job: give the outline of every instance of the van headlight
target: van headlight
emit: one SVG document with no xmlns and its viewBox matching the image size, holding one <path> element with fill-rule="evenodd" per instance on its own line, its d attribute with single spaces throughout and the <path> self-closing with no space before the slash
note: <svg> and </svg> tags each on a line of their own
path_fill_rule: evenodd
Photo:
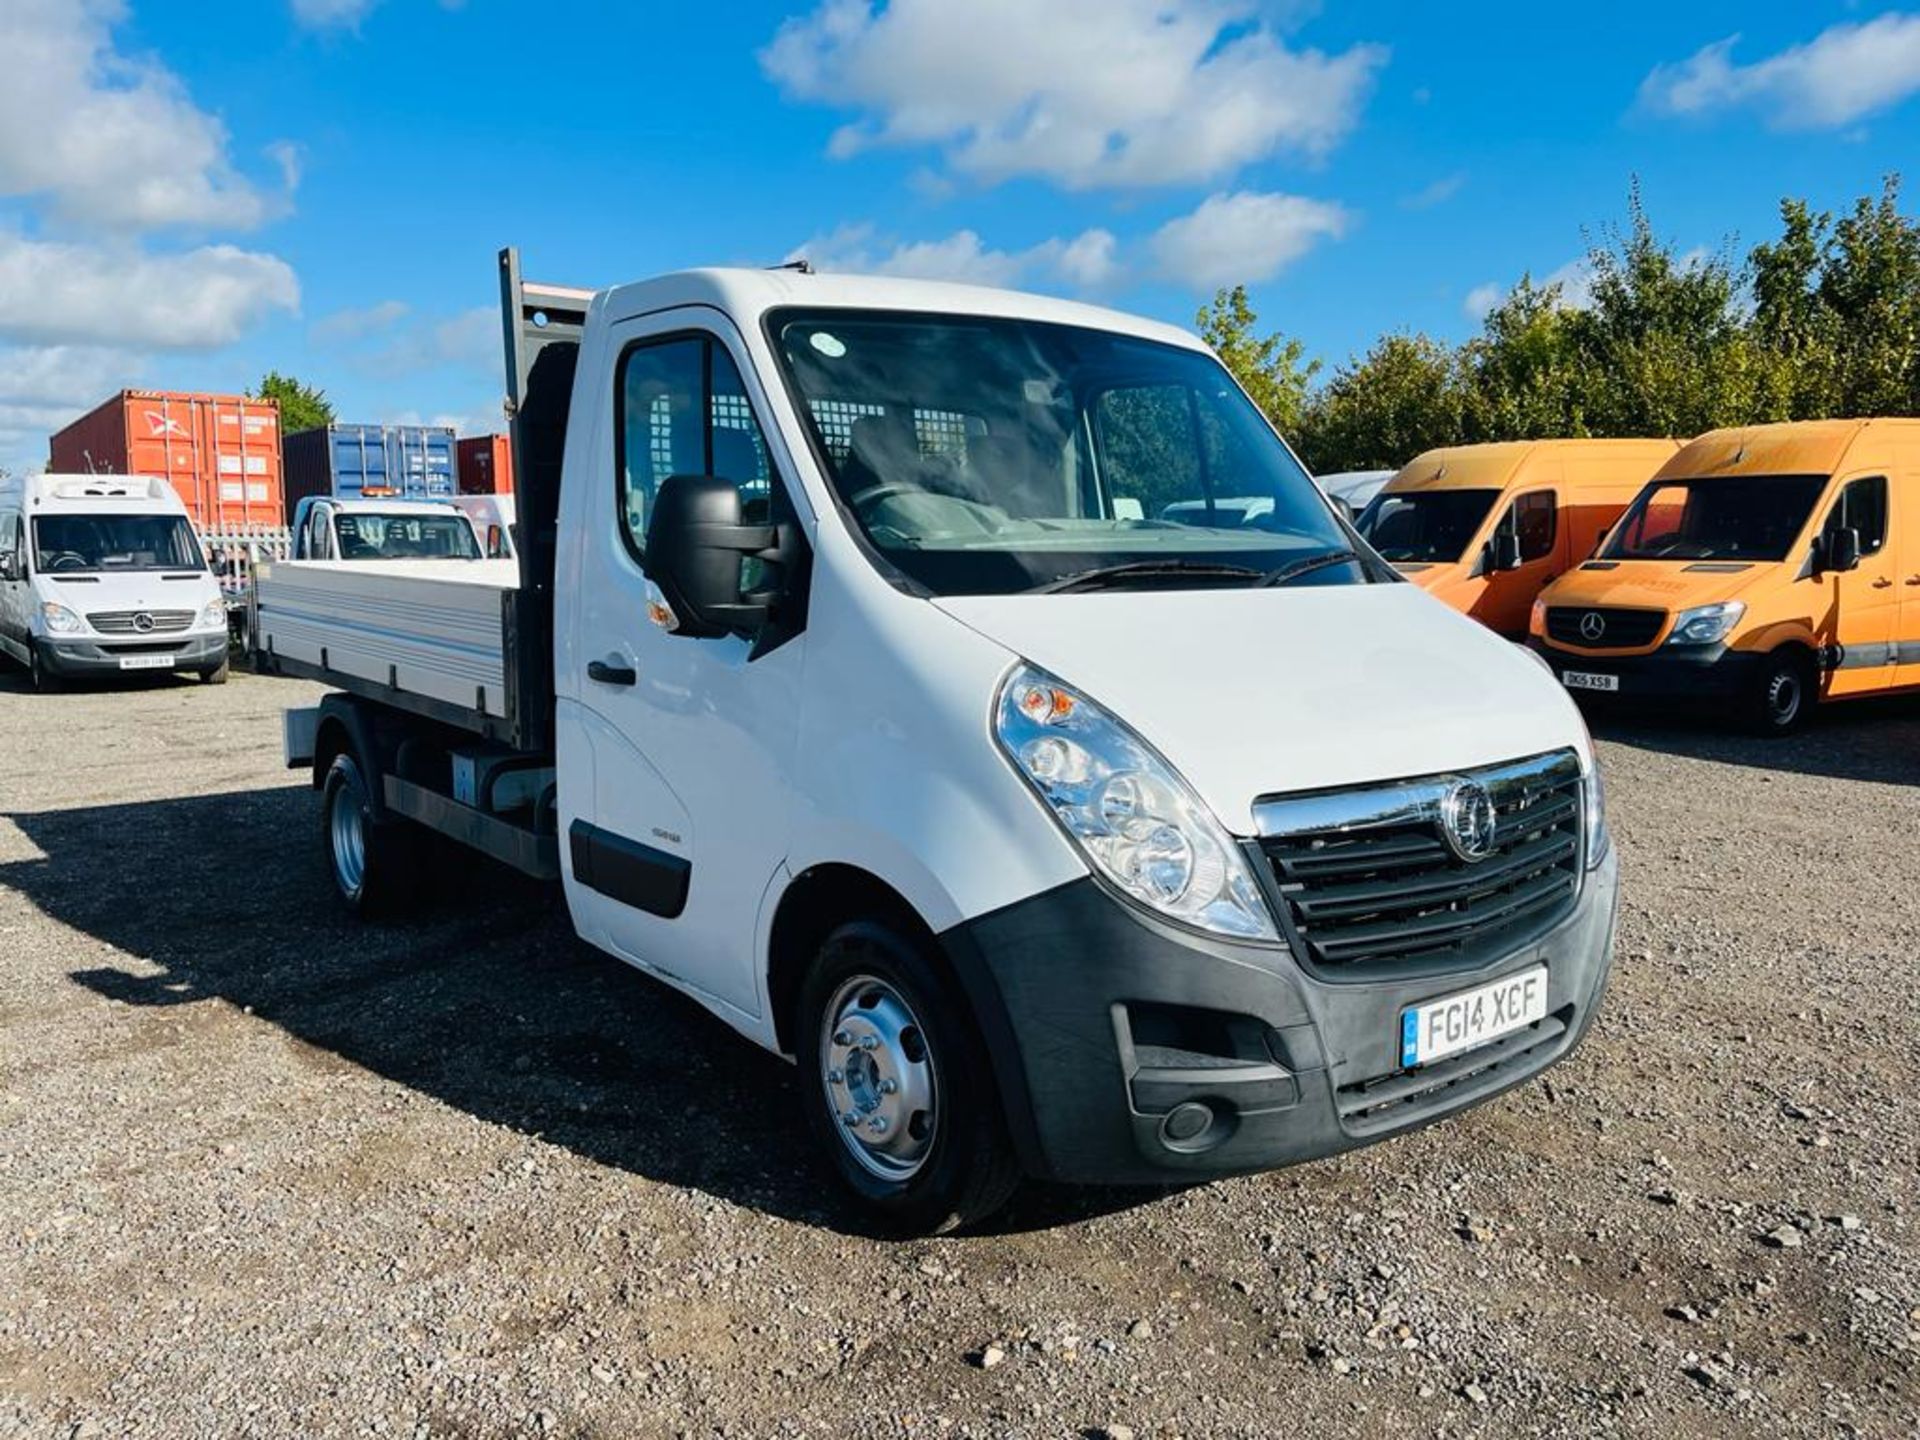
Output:
<svg viewBox="0 0 1920 1440">
<path fill-rule="evenodd" d="M 227 624 L 227 608 L 224 598 L 218 598 L 205 604 L 197 622 L 200 628 L 225 628 Z"/>
<path fill-rule="evenodd" d="M 1707 645 L 1722 642 L 1738 624 L 1746 609 L 1745 603 L 1735 600 L 1686 609 L 1679 613 L 1666 643 L 1670 645 Z"/>
<path fill-rule="evenodd" d="M 1135 733 L 1081 694 L 1034 667 L 1022 664 L 1005 680 L 996 704 L 996 737 L 1010 759 L 1098 873 L 1132 899 L 1176 921 L 1221 934 L 1271 940 L 1278 935 L 1241 850 L 1182 778 Z"/>
<path fill-rule="evenodd" d="M 1589 754 L 1586 770 L 1582 776 L 1581 787 L 1585 865 L 1590 870 L 1597 867 L 1605 858 L 1610 845 L 1610 835 L 1606 824 L 1604 810 L 1605 800 L 1603 783 L 1596 759 Z"/>
<path fill-rule="evenodd" d="M 47 632 L 62 634 L 75 634 L 85 632 L 85 623 L 75 611 L 57 602 L 47 601 L 40 606 L 40 615 Z"/>
</svg>

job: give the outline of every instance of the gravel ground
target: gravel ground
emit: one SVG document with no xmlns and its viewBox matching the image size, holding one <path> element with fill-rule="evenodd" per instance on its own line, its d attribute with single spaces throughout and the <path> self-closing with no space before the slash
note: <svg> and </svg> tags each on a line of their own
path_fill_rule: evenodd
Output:
<svg viewBox="0 0 1920 1440">
<path fill-rule="evenodd" d="M 1913 1079 L 1920 1066 L 1920 707 L 1898 701 L 1845 711 L 1783 746 L 1681 728 L 1601 727 L 1627 898 L 1611 998 L 1587 1047 L 1548 1077 L 1449 1124 L 1333 1161 L 1171 1195 L 1031 1189 L 993 1234 L 904 1244 L 871 1238 L 833 1196 L 803 1143 L 791 1073 L 671 993 L 575 942 L 553 898 L 477 866 L 472 893 L 401 929 L 359 929 L 336 914 L 319 863 L 314 797 L 278 764 L 278 710 L 312 688 L 239 675 L 225 690 L 173 682 L 41 698 L 0 677 L 0 1434 L 25 1436 L 1304 1435 L 1614 1433 L 1914 1435 L 1920 1428 L 1920 1116 Z"/>
</svg>

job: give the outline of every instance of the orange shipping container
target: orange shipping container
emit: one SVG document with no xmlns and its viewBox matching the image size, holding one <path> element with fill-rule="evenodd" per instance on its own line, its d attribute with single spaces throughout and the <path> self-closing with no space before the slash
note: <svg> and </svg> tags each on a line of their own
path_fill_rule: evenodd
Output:
<svg viewBox="0 0 1920 1440">
<path fill-rule="evenodd" d="M 513 493 L 513 478 L 510 441 L 507 436 L 495 434 L 461 439 L 456 442 L 457 488 L 462 495 L 490 494 L 503 495 Z"/>
<path fill-rule="evenodd" d="M 208 527 L 285 524 L 278 403 L 229 395 L 129 390 L 112 398 L 51 437 L 49 469 L 55 472 L 133 474 L 167 478 L 199 526 Z"/>
</svg>

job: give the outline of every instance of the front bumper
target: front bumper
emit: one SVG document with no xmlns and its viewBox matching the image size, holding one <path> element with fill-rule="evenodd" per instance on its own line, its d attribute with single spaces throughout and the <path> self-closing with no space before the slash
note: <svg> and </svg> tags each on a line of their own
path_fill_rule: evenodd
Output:
<svg viewBox="0 0 1920 1440">
<path fill-rule="evenodd" d="M 1620 683 L 1617 691 L 1574 691 L 1579 695 L 1619 701 L 1670 704 L 1726 701 L 1747 694 L 1759 683 L 1758 674 L 1766 657 L 1759 652 L 1734 650 L 1722 645 L 1661 648 L 1645 655 L 1618 657 L 1586 654 L 1557 648 L 1535 636 L 1528 640 L 1529 647 L 1544 659 L 1559 680 L 1569 671 L 1615 676 Z"/>
<path fill-rule="evenodd" d="M 974 1004 L 1023 1165 L 1031 1174 L 1074 1183 L 1171 1183 L 1268 1169 L 1325 1156 L 1414 1129 L 1476 1104 L 1546 1069 L 1574 1049 L 1590 1025 L 1610 968 L 1617 898 L 1617 860 L 1611 849 L 1564 920 L 1521 949 L 1471 970 L 1399 980 L 1327 983 L 1308 976 L 1285 947 L 1231 942 L 1176 929 L 1122 904 L 1091 879 L 1077 881 L 954 928 L 940 937 Z M 1544 961 L 1548 969 L 1548 1018 L 1532 1028 L 1414 1072 L 1401 1070 L 1399 1013 L 1408 1005 L 1467 989 Z"/>
<path fill-rule="evenodd" d="M 225 632 L 209 634 L 171 636 L 133 641 L 87 637 L 36 637 L 32 642 L 39 652 L 42 664 L 50 674 L 67 677 L 90 676 L 139 672 L 122 666 L 122 657 L 161 655 L 169 657 L 168 665 L 147 667 L 155 673 L 183 670 L 212 670 L 227 656 L 229 640 Z"/>
</svg>

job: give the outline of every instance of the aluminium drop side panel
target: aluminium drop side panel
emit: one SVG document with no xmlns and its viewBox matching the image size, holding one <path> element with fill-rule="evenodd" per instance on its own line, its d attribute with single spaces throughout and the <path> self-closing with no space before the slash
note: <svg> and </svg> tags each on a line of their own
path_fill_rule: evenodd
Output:
<svg viewBox="0 0 1920 1440">
<path fill-rule="evenodd" d="M 387 691 L 472 713 L 475 730 L 508 718 L 502 595 L 518 584 L 517 564 L 512 561 L 394 561 L 372 564 L 332 561 L 279 562 L 263 567 L 257 582 L 256 648 L 342 688 L 382 698 Z"/>
</svg>

